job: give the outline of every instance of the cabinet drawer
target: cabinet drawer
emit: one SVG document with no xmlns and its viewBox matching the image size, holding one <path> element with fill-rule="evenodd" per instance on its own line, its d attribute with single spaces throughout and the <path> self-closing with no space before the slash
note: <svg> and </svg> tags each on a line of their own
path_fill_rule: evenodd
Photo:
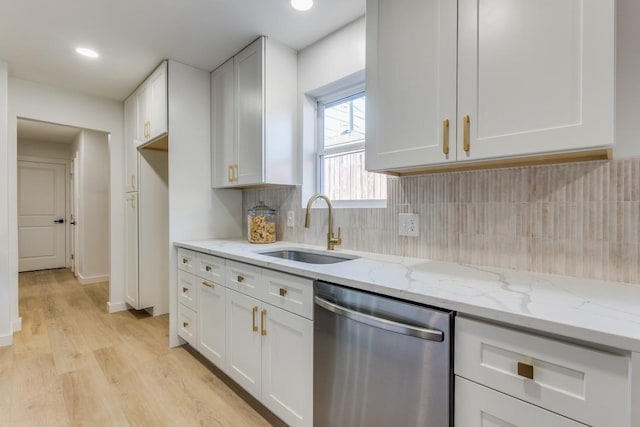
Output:
<svg viewBox="0 0 640 427">
<path fill-rule="evenodd" d="M 266 293 L 263 300 L 275 306 L 307 318 L 312 320 L 313 316 L 313 280 L 268 270 L 263 270 L 262 280 L 263 280 Z"/>
<path fill-rule="evenodd" d="M 627 400 L 629 361 L 627 357 L 613 354 L 484 322 L 457 317 L 455 336 L 455 374 L 518 398 L 590 425 L 606 427 L 625 426 L 629 411 Z"/>
<path fill-rule="evenodd" d="M 211 255 L 199 253 L 196 263 L 196 274 L 201 277 L 218 284 L 224 284 L 225 274 L 225 260 Z"/>
<path fill-rule="evenodd" d="M 455 427 L 464 427 L 510 426 L 517 427 L 583 427 L 584 425 L 530 404 L 462 378 L 455 377 Z"/>
<path fill-rule="evenodd" d="M 184 271 L 178 271 L 178 302 L 193 310 L 197 310 L 198 286 L 200 279 L 196 276 Z"/>
<path fill-rule="evenodd" d="M 182 304 L 178 304 L 178 335 L 184 339 L 195 348 L 197 348 L 198 339 L 197 330 L 197 315 L 195 311 L 187 307 Z"/>
<path fill-rule="evenodd" d="M 196 252 L 180 248 L 178 250 L 178 269 L 192 273 L 194 273 L 197 260 L 197 256 Z"/>
<path fill-rule="evenodd" d="M 228 287 L 248 295 L 262 300 L 264 292 L 260 282 L 261 272 L 261 268 L 250 265 L 227 260 L 226 264 L 227 280 L 226 282 Z"/>
</svg>

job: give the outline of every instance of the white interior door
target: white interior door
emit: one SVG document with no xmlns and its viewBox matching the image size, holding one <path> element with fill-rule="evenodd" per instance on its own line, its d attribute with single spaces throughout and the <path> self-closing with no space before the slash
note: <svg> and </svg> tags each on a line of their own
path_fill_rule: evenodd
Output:
<svg viewBox="0 0 640 427">
<path fill-rule="evenodd" d="M 79 177 L 79 157 L 77 151 L 72 162 L 72 167 L 71 200 L 71 219 L 70 223 L 71 227 L 71 269 L 75 276 L 77 276 L 77 270 L 76 266 L 78 262 L 78 248 L 79 250 L 78 235 L 77 222 L 79 215 Z"/>
<path fill-rule="evenodd" d="M 18 228 L 19 250 L 19 271 L 29 271 L 65 267 L 65 164 L 44 163 L 27 161 L 18 161 Z"/>
</svg>

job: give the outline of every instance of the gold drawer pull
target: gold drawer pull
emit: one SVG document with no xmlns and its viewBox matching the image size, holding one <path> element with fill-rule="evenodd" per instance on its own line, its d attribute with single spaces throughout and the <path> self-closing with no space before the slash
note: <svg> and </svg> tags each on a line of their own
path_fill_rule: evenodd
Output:
<svg viewBox="0 0 640 427">
<path fill-rule="evenodd" d="M 463 119 L 463 147 L 464 151 L 468 153 L 470 150 L 470 117 L 469 115 L 465 115 Z"/>
<path fill-rule="evenodd" d="M 449 153 L 449 119 L 444 119 L 443 122 L 442 126 L 443 126 L 442 130 L 443 134 L 443 153 L 446 155 L 450 154 Z"/>
<path fill-rule="evenodd" d="M 184 328 L 188 328 L 189 326 L 189 322 L 183 322 L 183 326 Z"/>
<path fill-rule="evenodd" d="M 237 277 L 237 281 L 238 283 L 242 283 L 244 281 L 244 277 L 239 275 Z"/>
<path fill-rule="evenodd" d="M 182 289 L 183 293 L 188 293 L 189 289 L 190 288 L 184 287 Z"/>
<path fill-rule="evenodd" d="M 263 309 L 261 313 L 261 335 L 266 337 L 267 333 L 265 326 L 265 317 L 267 313 L 267 309 Z"/>
<path fill-rule="evenodd" d="M 517 374 L 522 377 L 533 380 L 534 378 L 534 369 L 533 365 L 521 362 L 517 362 Z"/>
<path fill-rule="evenodd" d="M 205 268 L 206 272 L 210 272 L 212 268 L 210 267 L 212 266 L 207 266 L 209 265 L 205 266 Z"/>
<path fill-rule="evenodd" d="M 258 307 L 256 306 L 254 306 L 252 310 L 252 329 L 255 333 L 256 332 L 258 331 L 258 327 L 256 324 L 256 314 L 258 311 Z"/>
<path fill-rule="evenodd" d="M 203 281 L 202 284 L 203 285 L 210 288 L 214 288 L 215 287 L 214 284 L 208 283 L 210 282 Z"/>
<path fill-rule="evenodd" d="M 228 182 L 233 182 L 232 169 L 232 165 L 228 165 Z"/>
<path fill-rule="evenodd" d="M 279 294 L 282 298 L 283 297 L 287 294 L 287 290 L 283 288 L 280 288 L 279 290 Z"/>
<path fill-rule="evenodd" d="M 182 261 L 183 264 L 187 264 L 189 260 L 187 259 L 189 258 L 183 258 Z"/>
</svg>

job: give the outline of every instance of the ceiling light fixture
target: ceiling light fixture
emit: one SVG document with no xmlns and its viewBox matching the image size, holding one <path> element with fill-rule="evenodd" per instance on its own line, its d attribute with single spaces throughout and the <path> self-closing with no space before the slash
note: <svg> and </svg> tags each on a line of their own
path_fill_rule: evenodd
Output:
<svg viewBox="0 0 640 427">
<path fill-rule="evenodd" d="M 75 50 L 77 54 L 90 58 L 96 58 L 100 55 L 97 52 L 91 49 L 82 47 L 79 47 L 75 49 Z"/>
<path fill-rule="evenodd" d="M 301 11 L 306 11 L 312 8 L 313 6 L 313 0 L 291 0 L 291 6 L 295 9 Z"/>
</svg>

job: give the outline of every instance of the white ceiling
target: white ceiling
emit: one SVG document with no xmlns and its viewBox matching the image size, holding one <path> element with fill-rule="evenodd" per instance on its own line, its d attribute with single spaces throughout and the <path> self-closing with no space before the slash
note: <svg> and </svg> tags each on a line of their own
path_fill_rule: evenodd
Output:
<svg viewBox="0 0 640 427">
<path fill-rule="evenodd" d="M 71 144 L 77 135 L 80 133 L 81 129 L 73 127 L 60 125 L 32 120 L 18 119 L 17 130 L 17 136 L 19 140 L 23 139 L 27 140 L 60 143 Z"/>
<path fill-rule="evenodd" d="M 307 12 L 294 11 L 287 0 L 12 0 L 0 0 L 2 4 L 0 16 L 0 58 L 8 61 L 10 76 L 66 88 L 88 94 L 122 100 L 144 79 L 161 60 L 168 58 L 206 70 L 211 71 L 260 35 L 267 35 L 295 49 L 300 50 L 363 15 L 365 11 L 365 0 L 315 0 L 314 8 Z M 96 49 L 102 56 L 93 60 L 80 57 L 73 51 L 78 45 Z"/>
</svg>

